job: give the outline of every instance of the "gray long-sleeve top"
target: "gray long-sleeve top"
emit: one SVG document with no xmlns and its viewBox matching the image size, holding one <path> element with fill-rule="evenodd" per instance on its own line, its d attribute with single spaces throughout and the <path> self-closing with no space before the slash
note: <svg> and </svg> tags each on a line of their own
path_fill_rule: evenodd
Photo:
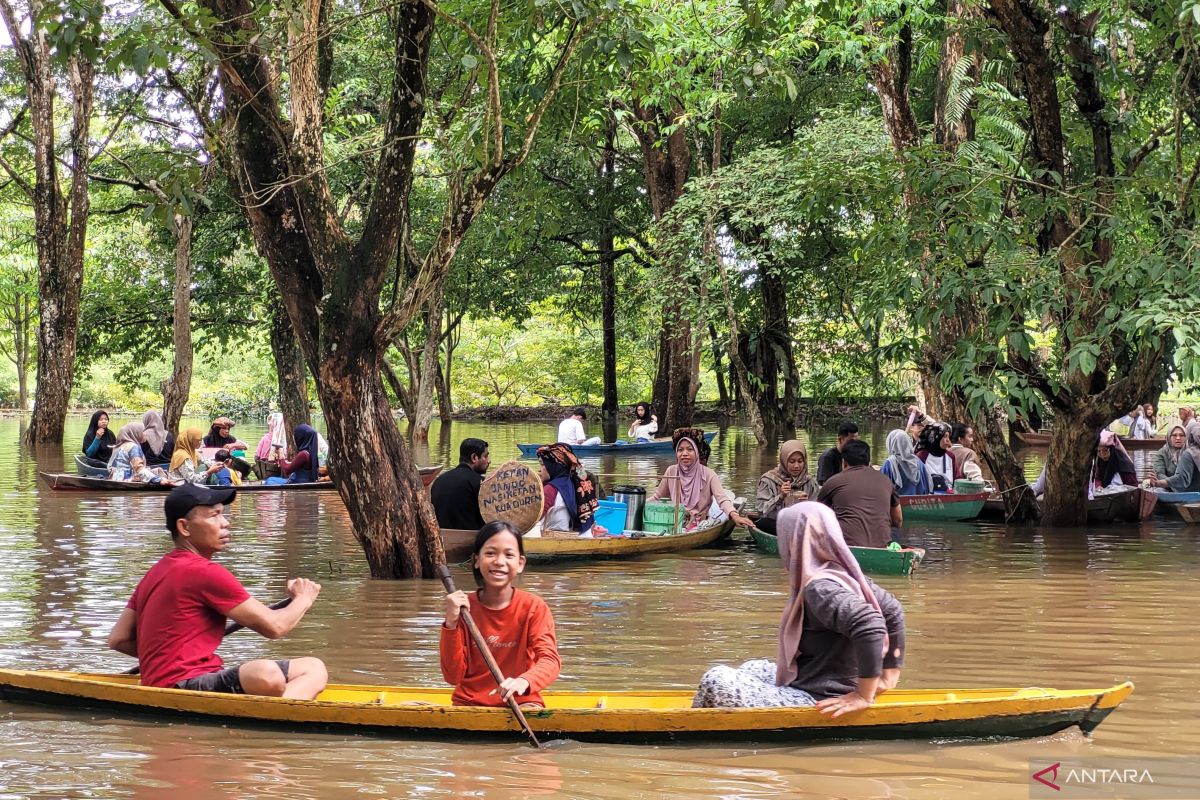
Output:
<svg viewBox="0 0 1200 800">
<path fill-rule="evenodd" d="M 1185 450 L 1180 459 L 1174 475 L 1166 479 L 1170 490 L 1176 492 L 1189 492 L 1200 491 L 1200 469 L 1197 469 L 1196 463 L 1190 450 Z"/>
<path fill-rule="evenodd" d="M 813 580 L 804 590 L 805 614 L 797 661 L 798 676 L 790 685 L 808 692 L 818 699 L 845 694 L 856 690 L 858 678 L 878 677 L 883 669 L 901 667 L 903 663 L 905 630 L 903 609 L 897 599 L 868 578 L 868 582 L 880 604 L 883 616 L 863 599 L 859 592 L 852 591 L 839 581 L 827 579 Z M 888 654 L 883 655 L 883 639 L 885 630 L 889 638 Z"/>
</svg>

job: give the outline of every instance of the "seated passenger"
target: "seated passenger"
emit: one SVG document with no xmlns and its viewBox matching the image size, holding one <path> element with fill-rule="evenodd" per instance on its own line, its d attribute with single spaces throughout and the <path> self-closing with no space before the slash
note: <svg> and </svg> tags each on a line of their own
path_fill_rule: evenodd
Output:
<svg viewBox="0 0 1200 800">
<path fill-rule="evenodd" d="M 286 660 L 252 660 L 227 669 L 216 652 L 224 635 L 227 617 L 273 640 L 288 634 L 316 601 L 321 585 L 303 578 L 288 580 L 289 606 L 271 610 L 250 595 L 227 569 L 211 560 L 215 554 L 225 549 L 230 539 L 224 509 L 236 498 L 235 490 L 214 490 L 186 483 L 172 490 L 164 503 L 167 526 L 175 548 L 159 560 L 142 578 L 108 638 L 109 648 L 140 659 L 142 686 L 282 697 L 307 700 L 316 697 L 325 687 L 328 673 L 320 659 L 309 657 Z"/>
<path fill-rule="evenodd" d="M 561 421 L 558 429 L 557 442 L 572 445 L 597 445 L 601 443 L 600 437 L 592 437 L 588 438 L 582 424 L 585 417 L 585 410 L 581 407 L 573 410 L 570 416 Z"/>
<path fill-rule="evenodd" d="M 131 422 L 122 427 L 118 433 L 108 464 L 108 480 L 157 483 L 161 482 L 165 474 L 161 469 L 156 471 L 147 467 L 141 445 L 145 439 L 144 426 L 139 422 Z"/>
<path fill-rule="evenodd" d="M 169 479 L 183 483 L 203 485 L 208 483 L 211 476 L 222 468 L 222 464 L 205 465 L 199 454 L 199 448 L 202 442 L 203 432 L 200 428 L 192 427 L 184 430 L 176 444 L 167 475 Z"/>
<path fill-rule="evenodd" d="M 905 630 L 903 608 L 893 596 L 865 576 L 842 537 L 836 518 L 830 508 L 815 502 L 803 502 L 782 511 L 778 519 L 778 540 L 781 559 L 790 579 L 790 597 L 780 623 L 776 658 L 748 661 L 738 668 L 723 665 L 712 668 L 702 677 L 692 707 L 721 708 L 814 706 L 835 718 L 869 708 L 880 694 L 897 686 L 903 662 Z"/>
<path fill-rule="evenodd" d="M 460 444 L 459 452 L 460 460 L 458 466 L 438 476 L 430 487 L 431 501 L 440 527 L 461 530 L 479 530 L 484 524 L 479 507 L 479 494 L 482 481 L 490 465 L 490 455 L 488 442 L 475 438 L 466 438 Z"/>
<path fill-rule="evenodd" d="M 92 416 L 82 444 L 82 452 L 88 458 L 96 462 L 103 462 L 106 466 L 111 456 L 112 449 L 116 442 L 116 438 L 109 426 L 109 416 L 105 410 L 97 410 Z"/>
<path fill-rule="evenodd" d="M 1170 478 L 1152 480 L 1151 485 L 1177 492 L 1191 492 L 1200 491 L 1200 424 L 1192 424 L 1187 428 L 1186 437 L 1186 448 L 1180 457 L 1174 474 Z"/>
<path fill-rule="evenodd" d="M 775 533 L 776 518 L 781 510 L 804 500 L 816 499 L 820 488 L 808 470 L 806 445 L 798 440 L 789 440 L 781 445 L 779 455 L 779 465 L 761 476 L 757 489 L 757 504 L 760 517 L 754 523 L 759 529 L 769 533 Z"/>
<path fill-rule="evenodd" d="M 316 430 L 305 423 L 294 427 L 293 435 L 296 445 L 296 453 L 291 460 L 281 459 L 279 463 L 283 477 L 270 477 L 266 482 L 271 484 L 284 483 L 299 483 L 316 482 L 318 478 L 318 443 Z"/>
<path fill-rule="evenodd" d="M 282 458 L 286 458 L 288 453 L 285 423 L 283 414 L 279 412 L 272 412 L 268 417 L 266 433 L 260 439 L 255 452 L 254 471 L 260 480 L 264 480 L 268 477 L 281 475 L 278 461 Z"/>
<path fill-rule="evenodd" d="M 961 468 L 951 449 L 950 426 L 937 422 L 930 422 L 923 429 L 920 436 L 920 448 L 916 453 L 917 458 L 924 463 L 930 479 L 930 487 L 933 492 L 946 492 L 952 490 L 954 481 L 962 476 Z"/>
<path fill-rule="evenodd" d="M 924 463 L 914 455 L 913 440 L 907 431 L 898 429 L 890 432 L 887 437 L 886 444 L 889 455 L 881 467 L 882 474 L 890 479 L 895 485 L 897 494 L 902 496 L 931 494 L 929 474 Z"/>
<path fill-rule="evenodd" d="M 816 479 L 819 484 L 824 484 L 827 480 L 840 472 L 842 463 L 842 450 L 846 442 L 859 439 L 859 430 L 855 423 L 847 420 L 840 423 L 838 427 L 836 445 L 827 449 L 819 459 Z"/>
<path fill-rule="evenodd" d="M 233 466 L 234 460 L 228 449 L 221 449 L 215 454 L 213 464 L 217 469 L 208 477 L 208 485 L 219 487 L 241 486 L 241 476 Z"/>
<path fill-rule="evenodd" d="M 569 446 L 561 443 L 538 447 L 537 456 L 541 465 L 541 476 L 543 483 L 543 507 L 542 530 L 547 531 L 574 531 L 584 538 L 593 537 L 594 516 L 599 505 L 595 486 Z"/>
<path fill-rule="evenodd" d="M 683 506 L 686 514 L 684 530 L 691 530 L 713 524 L 713 520 L 729 518 L 740 526 L 751 527 L 753 523 L 746 517 L 738 513 L 715 472 L 700 462 L 701 454 L 708 450 L 702 430 L 695 428 L 680 428 L 673 432 L 672 437 L 676 455 L 676 463 L 665 470 L 663 478 L 650 500 L 669 498 L 675 504 Z M 715 501 L 720 516 L 711 516 Z"/>
<path fill-rule="evenodd" d="M 974 431 L 973 426 L 963 423 L 955 423 L 952 427 L 950 436 L 951 450 L 962 472 L 962 477 L 971 480 L 983 480 L 983 475 L 974 446 Z"/>
<path fill-rule="evenodd" d="M 879 548 L 888 547 L 892 539 L 892 529 L 902 527 L 903 515 L 894 484 L 889 478 L 870 466 L 870 447 L 865 441 L 855 440 L 846 443 L 842 452 L 843 462 L 841 471 L 822 485 L 818 500 L 833 509 L 846 542 L 851 546 Z"/>
<path fill-rule="evenodd" d="M 535 595 L 516 588 L 514 584 L 526 565 L 522 537 L 507 522 L 497 521 L 482 527 L 476 535 L 471 559 L 477 590 L 469 595 L 461 590 L 447 596 L 439 648 L 442 673 L 446 681 L 454 686 L 453 705 L 478 706 L 504 706 L 512 696 L 524 707 L 545 707 L 540 693 L 560 675 L 561 663 L 557 648 L 553 616 L 545 602 Z M 505 680 L 499 686 L 459 618 L 464 607 L 468 611 L 490 649 Z"/>
<path fill-rule="evenodd" d="M 166 428 L 161 413 L 155 410 L 151 410 L 143 413 L 142 422 L 144 429 L 145 439 L 142 446 L 143 454 L 149 467 L 168 467 L 173 455 L 175 447 L 175 438 Z"/>
<path fill-rule="evenodd" d="M 1185 451 L 1186 439 L 1186 431 L 1183 425 L 1175 424 L 1168 432 L 1165 445 L 1153 454 L 1150 478 L 1154 480 L 1171 478 L 1175 473 L 1179 463 Z"/>
<path fill-rule="evenodd" d="M 650 405 L 644 401 L 636 404 L 634 411 L 634 419 L 629 428 L 627 436 L 634 442 L 651 442 L 658 430 L 658 424 L 656 415 L 652 414 Z"/>
<path fill-rule="evenodd" d="M 1117 435 L 1105 429 L 1100 435 L 1096 458 L 1093 465 L 1092 483 L 1095 488 L 1100 489 L 1116 486 L 1137 486 L 1136 468 Z"/>
<path fill-rule="evenodd" d="M 232 420 L 226 417 L 218 417 L 213 422 L 209 432 L 204 438 L 203 443 L 205 447 L 214 448 L 226 447 L 231 450 L 244 450 L 248 447 L 244 442 L 232 436 L 231 429 L 236 425 Z"/>
</svg>

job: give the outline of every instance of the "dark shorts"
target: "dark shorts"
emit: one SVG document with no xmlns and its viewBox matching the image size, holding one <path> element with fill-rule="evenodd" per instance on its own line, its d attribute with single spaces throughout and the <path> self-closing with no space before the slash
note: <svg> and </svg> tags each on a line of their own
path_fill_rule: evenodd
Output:
<svg viewBox="0 0 1200 800">
<path fill-rule="evenodd" d="M 195 676 L 176 683 L 175 688 L 188 690 L 240 694 L 244 694 L 239 675 L 240 665 L 235 667 L 227 668 L 211 673 Z M 286 682 L 289 674 L 289 660 L 278 660 L 274 662 L 280 667 Z"/>
</svg>

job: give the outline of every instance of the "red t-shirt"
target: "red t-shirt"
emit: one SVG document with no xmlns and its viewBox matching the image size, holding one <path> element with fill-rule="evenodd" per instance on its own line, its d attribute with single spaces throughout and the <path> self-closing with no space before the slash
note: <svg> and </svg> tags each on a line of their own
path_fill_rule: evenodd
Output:
<svg viewBox="0 0 1200 800">
<path fill-rule="evenodd" d="M 470 594 L 470 613 L 504 676 L 525 678 L 530 686 L 529 694 L 517 695 L 518 702 L 544 705 L 540 692 L 558 677 L 562 665 L 557 650 L 553 617 L 546 603 L 536 595 L 517 589 L 510 604 L 502 610 L 487 609 L 479 600 L 477 591 Z M 455 686 L 451 701 L 456 705 L 504 706 L 499 693 L 488 695 L 497 685 L 483 658 L 471 640 L 465 624 L 461 622 L 454 630 L 441 627 L 440 650 L 442 673 L 447 682 Z"/>
<path fill-rule="evenodd" d="M 157 562 L 140 581 L 126 607 L 136 611 L 136 635 L 142 685 L 169 688 L 186 679 L 220 670 L 224 662 L 215 653 L 223 638 L 227 612 L 250 598 L 249 594 L 226 568 L 190 551 L 174 549 Z"/>
</svg>

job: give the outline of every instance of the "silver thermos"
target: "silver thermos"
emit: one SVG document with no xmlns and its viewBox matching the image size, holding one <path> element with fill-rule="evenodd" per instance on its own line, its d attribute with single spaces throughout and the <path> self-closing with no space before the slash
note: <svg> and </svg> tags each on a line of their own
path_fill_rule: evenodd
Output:
<svg viewBox="0 0 1200 800">
<path fill-rule="evenodd" d="M 633 531 L 643 531 L 643 515 L 646 496 L 646 491 L 642 487 L 627 485 L 613 486 L 613 501 L 627 504 L 627 512 L 625 520 L 625 529 Z"/>
</svg>

